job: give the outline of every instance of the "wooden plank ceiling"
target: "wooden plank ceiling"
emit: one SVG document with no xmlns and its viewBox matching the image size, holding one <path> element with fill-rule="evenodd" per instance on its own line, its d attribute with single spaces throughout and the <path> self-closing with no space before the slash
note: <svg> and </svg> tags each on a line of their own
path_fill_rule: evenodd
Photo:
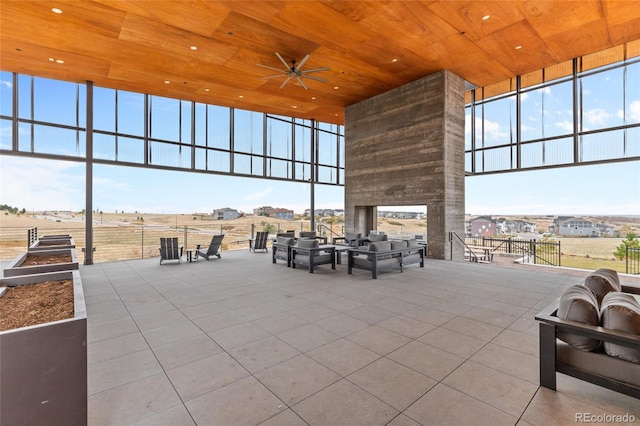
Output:
<svg viewBox="0 0 640 426">
<path fill-rule="evenodd" d="M 484 86 L 577 57 L 640 39 L 640 9 L 636 0 L 624 0 L 396 1 L 245 1 L 1 0 L 0 5 L 0 66 L 1 70 L 77 82 L 91 81 L 100 86 L 343 124 L 344 107 L 445 68 L 477 86 Z M 329 66 L 331 70 L 311 74 L 328 81 L 305 80 L 307 91 L 293 80 L 280 89 L 284 77 L 261 79 L 275 73 L 255 65 L 259 63 L 285 69 L 274 53 L 278 52 L 288 61 L 310 55 L 302 70 Z M 51 8 L 59 8 L 63 13 L 54 13 Z"/>
</svg>

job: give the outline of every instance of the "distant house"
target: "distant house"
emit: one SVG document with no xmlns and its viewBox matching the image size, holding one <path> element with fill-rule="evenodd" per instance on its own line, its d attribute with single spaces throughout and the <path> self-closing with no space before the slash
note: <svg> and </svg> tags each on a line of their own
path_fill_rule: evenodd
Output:
<svg viewBox="0 0 640 426">
<path fill-rule="evenodd" d="M 255 208 L 253 211 L 254 215 L 259 216 L 269 216 L 269 211 L 270 211 L 274 208 L 270 206 L 263 206 L 261 207 Z"/>
<path fill-rule="evenodd" d="M 497 223 L 494 219 L 489 216 L 480 216 L 469 220 L 467 227 L 467 232 L 468 236 L 473 237 L 486 237 L 495 236 L 497 231 Z"/>
<path fill-rule="evenodd" d="M 294 216 L 294 211 L 292 210 L 281 208 L 273 208 L 269 211 L 268 215 L 269 217 L 273 217 L 279 219 L 288 220 L 292 220 Z"/>
<path fill-rule="evenodd" d="M 222 209 L 217 209 L 213 211 L 212 215 L 214 220 L 231 220 L 239 218 L 241 214 L 235 209 L 227 208 L 220 208 Z"/>
<path fill-rule="evenodd" d="M 599 235 L 596 225 L 591 221 L 586 219 L 568 216 L 560 216 L 554 220 L 553 229 L 553 233 L 563 236 L 586 236 Z"/>
</svg>

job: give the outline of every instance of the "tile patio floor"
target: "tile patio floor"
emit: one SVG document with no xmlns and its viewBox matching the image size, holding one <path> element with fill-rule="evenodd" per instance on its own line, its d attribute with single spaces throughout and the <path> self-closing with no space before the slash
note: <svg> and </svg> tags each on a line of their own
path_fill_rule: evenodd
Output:
<svg viewBox="0 0 640 426">
<path fill-rule="evenodd" d="M 517 269 L 428 259 L 424 269 L 411 265 L 403 272 L 382 273 L 376 281 L 363 270 L 347 276 L 345 265 L 319 267 L 314 274 L 272 263 L 270 254 L 233 251 L 222 253 L 222 259 L 159 266 L 157 258 L 80 266 L 88 310 L 88 381 L 89 425 L 352 425 L 562 425 L 575 423 L 575 413 L 608 414 L 632 414 L 640 420 L 640 403 L 635 399 L 561 375 L 557 393 L 538 387 L 538 327 L 533 317 L 568 286 L 581 282 L 586 272 Z"/>
</svg>

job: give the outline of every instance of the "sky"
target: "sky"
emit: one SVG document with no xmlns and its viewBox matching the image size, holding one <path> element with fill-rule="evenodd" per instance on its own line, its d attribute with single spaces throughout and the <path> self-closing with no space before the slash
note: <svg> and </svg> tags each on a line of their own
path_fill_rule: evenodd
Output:
<svg viewBox="0 0 640 426">
<path fill-rule="evenodd" d="M 640 161 L 605 164 L 467 177 L 465 181 L 466 213 L 476 215 L 640 215 Z M 252 212 L 254 208 L 267 205 L 292 209 L 299 214 L 310 206 L 310 184 L 172 171 L 140 169 L 120 166 L 94 165 L 94 195 L 93 206 L 95 211 L 112 212 L 118 211 L 148 213 L 206 213 L 218 208 L 229 207 L 245 212 Z M 6 156 L 0 156 L 0 203 L 30 211 L 53 210 L 66 210 L 79 211 L 85 208 L 85 168 L 83 163 Z M 317 184 L 315 188 L 315 208 L 344 208 L 344 188 Z M 404 206 L 388 206 L 388 210 L 425 211 L 419 208 Z"/>
</svg>

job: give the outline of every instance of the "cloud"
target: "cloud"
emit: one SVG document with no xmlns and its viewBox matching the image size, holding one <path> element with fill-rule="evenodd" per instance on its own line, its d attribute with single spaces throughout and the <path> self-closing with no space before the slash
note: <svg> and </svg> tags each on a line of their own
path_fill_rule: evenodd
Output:
<svg viewBox="0 0 640 426">
<path fill-rule="evenodd" d="M 0 81 L 0 84 L 4 86 L 9 89 L 13 87 L 11 82 L 9 81 Z"/>
<path fill-rule="evenodd" d="M 629 112 L 629 119 L 632 121 L 636 122 L 640 122 L 640 100 L 635 100 L 630 103 Z"/>
<path fill-rule="evenodd" d="M 601 108 L 596 108 L 588 110 L 584 113 L 584 116 L 586 123 L 593 127 L 601 127 L 606 125 L 606 122 L 610 115 L 605 109 Z"/>
<path fill-rule="evenodd" d="M 273 192 L 273 188 L 269 186 L 260 191 L 248 194 L 243 197 L 242 196 L 242 200 L 248 201 L 251 200 L 257 200 L 266 198 L 267 196 Z"/>
<path fill-rule="evenodd" d="M 54 160 L 47 160 L 7 156 L 1 156 L 0 161 L 1 165 L 0 170 L 0 203 L 30 210 L 80 210 L 84 208 L 85 185 L 84 180 L 84 164 Z"/>
<path fill-rule="evenodd" d="M 503 130 L 500 125 L 496 122 L 484 119 L 484 130 L 488 140 L 496 141 L 508 138 L 509 134 L 508 131 Z M 480 141 L 482 137 L 483 122 L 482 118 L 476 117 L 475 123 L 476 137 L 477 141 Z M 466 115 L 465 124 L 465 135 L 471 135 L 471 115 Z"/>
<path fill-rule="evenodd" d="M 527 93 L 522 93 L 520 96 L 520 100 L 523 101 L 525 101 L 529 99 L 529 94 Z"/>
<path fill-rule="evenodd" d="M 566 131 L 571 132 L 573 131 L 573 123 L 569 121 L 565 120 L 563 121 L 554 123 L 555 126 L 560 128 Z"/>
</svg>

